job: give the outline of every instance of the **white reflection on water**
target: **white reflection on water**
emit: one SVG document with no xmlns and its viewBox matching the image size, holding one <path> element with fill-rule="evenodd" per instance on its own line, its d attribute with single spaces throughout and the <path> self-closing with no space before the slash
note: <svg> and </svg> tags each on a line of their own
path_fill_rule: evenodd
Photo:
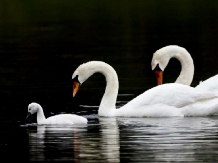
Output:
<svg viewBox="0 0 218 163">
<path fill-rule="evenodd" d="M 81 127 L 59 126 L 37 126 L 37 130 L 29 130 L 29 149 L 30 161 L 46 161 L 55 160 L 60 161 L 71 160 L 77 162 L 80 152 L 80 132 L 86 132 L 86 127 Z"/>
<path fill-rule="evenodd" d="M 100 125 L 102 126 L 101 129 L 101 135 L 102 139 L 101 144 L 101 148 L 103 152 L 103 154 L 109 163 L 110 162 L 120 162 L 120 154 L 119 133 L 120 135 L 119 130 L 116 118 L 99 118 Z"/>
<path fill-rule="evenodd" d="M 71 160 L 75 162 L 145 162 L 154 161 L 158 162 L 165 161 L 169 162 L 174 161 L 191 161 L 196 162 L 217 161 L 218 147 L 218 117 L 187 117 L 183 118 L 99 118 L 99 122 L 91 123 L 86 127 L 77 126 L 77 127 L 64 126 L 52 127 L 38 126 L 37 130 L 29 130 L 29 141 L 30 161 L 52 161 L 56 160 L 60 161 Z"/>
<path fill-rule="evenodd" d="M 189 118 L 184 118 L 119 118 L 118 120 L 119 126 L 123 126 L 123 127 L 120 133 L 120 143 L 125 152 L 130 153 L 131 161 L 134 162 L 145 160 L 148 161 L 155 161 L 160 162 L 165 161 L 169 162 L 174 161 L 189 161 L 187 162 L 195 161 L 193 162 L 217 161 L 218 147 L 218 117 L 197 117 Z"/>
<path fill-rule="evenodd" d="M 91 124 L 87 127 L 54 126 L 37 126 L 37 130 L 29 130 L 29 149 L 30 161 L 68 161 L 70 160 L 76 162 L 86 161 L 91 162 L 96 162 L 96 160 L 99 162 L 119 162 L 119 132 L 117 124 L 115 118 L 99 118 L 99 124 Z"/>
</svg>

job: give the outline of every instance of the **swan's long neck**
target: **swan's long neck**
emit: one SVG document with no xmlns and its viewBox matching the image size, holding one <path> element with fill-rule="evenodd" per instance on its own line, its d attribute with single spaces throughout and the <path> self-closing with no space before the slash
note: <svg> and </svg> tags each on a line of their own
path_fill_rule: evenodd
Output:
<svg viewBox="0 0 218 163">
<path fill-rule="evenodd" d="M 88 69 L 93 72 L 90 72 L 93 74 L 97 72 L 101 73 L 105 76 L 106 82 L 106 87 L 105 92 L 101 101 L 98 112 L 98 115 L 103 116 L 113 116 L 115 113 L 116 109 L 115 105 L 117 97 L 119 86 L 119 84 L 117 74 L 113 68 L 109 65 L 103 62 L 97 63 L 99 62 L 92 62 L 91 67 Z"/>
<path fill-rule="evenodd" d="M 194 66 L 193 61 L 189 53 L 184 49 L 179 53 L 173 53 L 175 54 L 171 57 L 174 57 L 180 61 L 181 65 L 181 71 L 179 76 L 175 82 L 176 83 L 178 83 L 186 85 L 191 85 L 192 79 L 193 81 L 194 70 Z"/>
<path fill-rule="evenodd" d="M 43 110 L 41 106 L 39 105 L 38 104 L 37 118 L 37 123 L 39 124 L 43 121 L 47 119 L 45 118 Z"/>
<path fill-rule="evenodd" d="M 107 65 L 98 72 L 100 72 L 105 76 L 106 82 L 106 87 L 105 92 L 101 101 L 100 106 L 98 111 L 98 115 L 103 116 L 111 116 L 113 115 L 116 108 L 115 106 L 118 93 L 119 86 L 118 79 L 117 75 L 115 71 L 111 66 Z"/>
</svg>

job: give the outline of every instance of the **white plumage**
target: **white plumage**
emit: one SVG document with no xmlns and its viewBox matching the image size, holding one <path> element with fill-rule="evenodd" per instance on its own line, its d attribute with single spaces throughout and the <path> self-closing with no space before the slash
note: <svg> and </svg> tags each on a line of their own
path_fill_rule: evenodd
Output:
<svg viewBox="0 0 218 163">
<path fill-rule="evenodd" d="M 32 103 L 28 105 L 28 115 L 32 114 L 37 113 L 37 122 L 39 125 L 46 124 L 70 124 L 68 125 L 77 124 L 87 124 L 87 119 L 81 116 L 80 116 L 73 114 L 61 114 L 53 116 L 50 117 L 46 119 L 44 115 L 42 107 L 37 103 Z"/>
<path fill-rule="evenodd" d="M 206 80 L 199 83 L 200 84 L 195 87 L 195 88 L 199 90 L 212 92 L 218 95 L 218 75 L 214 75 L 216 76 L 211 77 Z"/>
<path fill-rule="evenodd" d="M 101 73 L 105 76 L 107 84 L 106 89 L 100 104 L 98 112 L 98 116 L 112 116 L 135 117 L 158 117 L 181 116 L 205 116 L 212 115 L 218 112 L 218 97 L 214 94 L 210 92 L 205 91 L 201 91 L 186 85 L 174 83 L 160 85 L 146 91 L 129 102 L 125 105 L 118 109 L 116 109 L 115 105 L 119 87 L 118 78 L 116 73 L 114 69 L 109 65 L 103 62 L 99 61 L 92 61 L 81 65 L 77 68 L 73 74 L 72 79 L 78 77 L 78 81 L 81 84 L 87 80 L 90 76 L 97 72 Z"/>
<path fill-rule="evenodd" d="M 158 64 L 160 68 L 163 72 L 164 70 L 168 64 L 168 63 L 171 58 L 175 58 L 178 59 L 181 64 L 181 70 L 180 74 L 175 82 L 176 83 L 184 84 L 190 86 L 191 83 L 193 79 L 194 71 L 194 64 L 192 58 L 190 54 L 185 48 L 175 45 L 170 45 L 157 50 L 153 55 L 153 57 L 151 63 L 151 65 L 153 71 Z M 204 81 L 201 81 L 195 88 L 198 90 L 207 91 L 212 92 L 218 95 L 218 75 L 214 75 L 216 76 L 211 77 Z"/>
<path fill-rule="evenodd" d="M 159 66 L 162 71 L 164 71 L 164 70 L 168 64 L 170 59 L 173 58 L 174 58 L 178 59 L 181 64 L 181 70 L 180 74 L 176 80 L 175 83 L 185 84 L 186 85 L 190 85 L 193 79 L 194 71 L 194 66 L 192 58 L 189 52 L 184 48 L 180 47 L 176 45 L 170 45 L 157 50 L 153 55 L 153 57 L 151 63 L 151 67 L 153 71 L 157 65 Z"/>
</svg>

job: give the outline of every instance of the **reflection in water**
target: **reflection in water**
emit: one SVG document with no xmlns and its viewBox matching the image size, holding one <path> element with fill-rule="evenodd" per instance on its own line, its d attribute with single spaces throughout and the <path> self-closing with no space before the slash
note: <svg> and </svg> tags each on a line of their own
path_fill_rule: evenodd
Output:
<svg viewBox="0 0 218 163">
<path fill-rule="evenodd" d="M 81 133 L 85 131 L 86 131 L 86 127 L 78 128 L 79 127 L 59 126 L 37 126 L 37 131 L 33 130 L 29 132 L 29 143 L 30 161 L 43 161 L 56 160 L 60 161 L 71 160 L 77 162 L 78 162 L 79 158 L 80 150 L 80 139 L 81 141 L 82 137 L 80 137 L 80 131 Z"/>
<path fill-rule="evenodd" d="M 101 118 L 99 119 L 101 126 L 101 139 L 102 137 L 101 146 L 103 155 L 106 157 L 108 162 L 120 162 L 120 152 L 119 135 L 119 130 L 116 118 Z"/>
<path fill-rule="evenodd" d="M 153 161 L 158 162 L 185 161 L 189 162 L 191 161 L 196 162 L 217 161 L 218 143 L 218 117 L 195 117 L 191 118 L 185 117 L 187 118 L 99 118 L 99 123 L 97 122 L 90 124 L 86 127 L 68 127 L 64 126 L 60 127 L 52 127 L 38 126 L 37 131 L 33 130 L 29 130 L 29 142 L 30 160 L 33 161 L 37 160 L 41 161 L 54 160 L 62 161 L 67 160 L 71 160 L 75 162 L 146 162 Z"/>
<path fill-rule="evenodd" d="M 29 141 L 30 161 L 41 161 L 56 160 L 60 161 L 71 160 L 75 162 L 85 161 L 90 160 L 101 162 L 119 162 L 119 133 L 117 124 L 115 118 L 99 118 L 100 127 L 99 124 L 94 125 L 90 125 L 86 128 L 87 127 L 81 127 L 51 126 L 37 126 L 37 130 L 29 130 Z"/>
<path fill-rule="evenodd" d="M 121 149 L 121 159 L 122 157 L 122 153 L 130 153 L 129 159 L 133 162 L 144 160 L 149 161 L 155 161 L 159 162 L 166 161 L 193 161 L 197 162 L 204 161 L 213 161 L 217 160 L 217 149 L 218 143 L 217 126 L 218 122 L 217 117 L 213 118 L 140 118 L 134 119 L 124 118 L 120 118 L 118 121 L 119 125 L 123 126 L 120 135 L 121 135 L 120 139 Z"/>
</svg>

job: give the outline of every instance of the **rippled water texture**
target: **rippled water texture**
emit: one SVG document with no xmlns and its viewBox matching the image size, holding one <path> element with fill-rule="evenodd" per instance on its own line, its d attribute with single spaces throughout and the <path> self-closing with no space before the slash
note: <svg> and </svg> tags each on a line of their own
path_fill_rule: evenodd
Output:
<svg viewBox="0 0 218 163">
<path fill-rule="evenodd" d="M 62 161 L 71 160 L 75 162 L 160 162 L 164 161 L 169 162 L 174 161 L 197 162 L 202 162 L 209 161 L 213 162 L 217 161 L 218 141 L 218 117 L 196 118 L 189 118 L 184 118 L 99 118 L 99 122 L 97 121 L 90 120 L 88 126 L 35 126 L 33 129 L 27 128 L 29 149 L 29 161 Z"/>
</svg>

